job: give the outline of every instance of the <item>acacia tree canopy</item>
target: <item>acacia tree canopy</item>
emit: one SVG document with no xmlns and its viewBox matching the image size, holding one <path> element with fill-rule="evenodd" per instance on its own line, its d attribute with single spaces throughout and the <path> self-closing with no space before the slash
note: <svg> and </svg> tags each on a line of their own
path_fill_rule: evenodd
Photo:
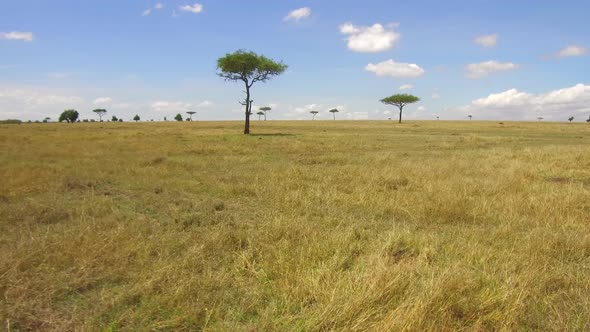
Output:
<svg viewBox="0 0 590 332">
<path fill-rule="evenodd" d="M 413 95 L 407 94 L 397 94 L 381 99 L 381 102 L 385 104 L 390 105 L 396 106 L 399 110 L 399 123 L 403 122 L 402 121 L 402 114 L 403 108 L 408 104 L 417 102 L 421 99 Z"/>
<path fill-rule="evenodd" d="M 244 101 L 239 103 L 245 106 L 245 121 L 244 134 L 249 134 L 249 127 L 251 111 L 251 107 L 250 88 L 257 82 L 266 82 L 271 78 L 284 72 L 289 67 L 281 62 L 277 62 L 262 55 L 259 55 L 251 51 L 239 50 L 235 52 L 227 54 L 217 60 L 218 75 L 228 81 L 243 81 L 246 89 L 246 97 Z"/>
</svg>

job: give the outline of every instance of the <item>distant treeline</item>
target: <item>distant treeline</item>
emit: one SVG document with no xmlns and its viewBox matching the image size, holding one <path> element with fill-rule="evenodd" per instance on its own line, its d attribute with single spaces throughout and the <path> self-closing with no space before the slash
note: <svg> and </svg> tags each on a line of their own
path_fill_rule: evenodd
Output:
<svg viewBox="0 0 590 332">
<path fill-rule="evenodd" d="M 22 122 L 21 120 L 13 119 L 8 119 L 6 120 L 0 120 L 0 124 L 21 124 Z"/>
</svg>

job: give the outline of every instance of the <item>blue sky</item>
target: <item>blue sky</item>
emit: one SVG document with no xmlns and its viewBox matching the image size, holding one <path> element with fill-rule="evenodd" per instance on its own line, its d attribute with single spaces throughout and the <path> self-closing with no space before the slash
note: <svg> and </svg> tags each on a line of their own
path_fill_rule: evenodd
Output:
<svg viewBox="0 0 590 332">
<path fill-rule="evenodd" d="M 251 50 L 288 64 L 289 71 L 267 83 L 253 86 L 254 106 L 272 106 L 271 119 L 311 119 L 310 110 L 319 110 L 318 119 L 331 119 L 328 109 L 338 107 L 341 119 L 383 119 L 396 116 L 393 108 L 380 104 L 379 99 L 395 93 L 411 93 L 421 97 L 422 101 L 405 109 L 406 119 L 465 119 L 469 113 L 476 119 L 535 120 L 539 117 L 549 120 L 563 121 L 571 115 L 581 122 L 590 116 L 590 55 L 590 24 L 587 19 L 590 1 L 537 0 L 367 1 L 194 1 L 162 0 L 158 1 L 84 0 L 0 0 L 0 118 L 41 119 L 47 116 L 55 118 L 66 108 L 78 108 L 82 118 L 96 118 L 91 109 L 106 108 L 110 114 L 129 119 L 135 114 L 157 120 L 191 110 L 202 120 L 236 120 L 244 118 L 238 101 L 243 99 L 243 87 L 237 83 L 225 82 L 216 75 L 216 58 L 239 49 Z"/>
</svg>

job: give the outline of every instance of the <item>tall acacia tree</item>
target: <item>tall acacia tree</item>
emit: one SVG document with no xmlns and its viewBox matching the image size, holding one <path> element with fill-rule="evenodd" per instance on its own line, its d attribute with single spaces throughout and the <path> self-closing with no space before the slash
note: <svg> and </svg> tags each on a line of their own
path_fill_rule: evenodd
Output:
<svg viewBox="0 0 590 332">
<path fill-rule="evenodd" d="M 333 119 L 336 120 L 335 118 L 335 114 L 339 112 L 339 110 L 337 109 L 332 109 L 328 111 L 331 112 L 333 115 Z"/>
<path fill-rule="evenodd" d="M 260 107 L 259 110 L 263 112 L 264 112 L 264 121 L 268 120 L 267 119 L 266 113 L 271 110 L 272 110 L 272 108 L 267 106 L 263 107 Z"/>
<path fill-rule="evenodd" d="M 96 109 L 92 111 L 98 114 L 97 115 L 99 116 L 99 121 L 102 122 L 102 116 L 107 113 L 107 110 L 105 109 Z"/>
<path fill-rule="evenodd" d="M 240 81 L 244 83 L 246 90 L 246 99 L 239 103 L 246 107 L 245 112 L 245 119 L 244 134 L 250 134 L 251 98 L 250 90 L 255 82 L 266 82 L 271 78 L 284 72 L 289 67 L 281 62 L 276 62 L 264 56 L 250 51 L 239 50 L 233 53 L 225 55 L 217 60 L 217 68 L 221 71 L 217 74 L 226 80 L 235 82 Z"/>
<path fill-rule="evenodd" d="M 196 113 L 195 111 L 189 111 L 185 113 L 189 114 L 189 121 L 192 121 L 192 115 Z"/>
<path fill-rule="evenodd" d="M 260 111 L 256 113 L 259 117 L 258 120 L 261 120 L 261 116 L 265 116 L 265 112 L 261 111 Z"/>
<path fill-rule="evenodd" d="M 414 103 L 419 101 L 421 99 L 417 97 L 409 94 L 396 94 L 385 98 L 381 100 L 382 103 L 395 106 L 399 109 L 399 123 L 403 122 L 402 121 L 402 116 L 403 108 L 408 104 Z"/>
<path fill-rule="evenodd" d="M 314 110 L 309 112 L 311 113 L 309 114 L 312 114 L 312 120 L 314 120 L 316 115 L 320 112 Z"/>
</svg>

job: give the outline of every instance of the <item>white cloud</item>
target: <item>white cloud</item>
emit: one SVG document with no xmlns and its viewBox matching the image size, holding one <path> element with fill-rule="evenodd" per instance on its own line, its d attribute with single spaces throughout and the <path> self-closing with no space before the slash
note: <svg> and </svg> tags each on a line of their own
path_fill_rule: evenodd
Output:
<svg viewBox="0 0 590 332">
<path fill-rule="evenodd" d="M 339 26 L 341 34 L 347 35 L 346 39 L 348 48 L 357 52 L 379 52 L 387 50 L 393 47 L 396 42 L 400 39 L 400 34 L 394 31 L 395 25 L 390 25 L 387 29 L 382 25 L 377 23 L 371 26 L 355 26 L 351 23 L 345 23 Z"/>
<path fill-rule="evenodd" d="M 156 3 L 153 8 L 149 8 L 145 10 L 142 12 L 142 16 L 147 16 L 151 14 L 152 12 L 152 10 L 160 10 L 164 8 L 164 4 L 160 3 Z"/>
<path fill-rule="evenodd" d="M 422 76 L 425 72 L 425 70 L 415 64 L 407 63 L 400 63 L 396 62 L 392 59 L 375 64 L 369 63 L 365 68 L 366 71 L 374 72 L 378 76 L 402 77 L 406 77 L 410 78 Z"/>
<path fill-rule="evenodd" d="M 186 11 L 194 13 L 198 13 L 202 12 L 203 8 L 203 5 L 197 3 L 192 5 L 187 5 L 181 6 L 179 7 L 181 11 Z"/>
<path fill-rule="evenodd" d="M 590 111 L 590 85 L 580 84 L 571 87 L 555 90 L 546 93 L 536 94 L 523 92 L 516 89 L 512 89 L 499 93 L 491 94 L 486 97 L 475 100 L 470 104 L 453 110 L 456 116 L 463 117 L 469 114 L 477 114 L 477 118 L 488 119 L 505 119 L 528 120 L 535 120 L 538 116 L 542 116 L 546 119 L 551 119 L 561 121 L 570 116 L 581 117 L 585 117 Z"/>
<path fill-rule="evenodd" d="M 93 104 L 98 105 L 111 104 L 113 101 L 113 99 L 109 97 L 98 97 L 100 98 L 96 98 L 93 102 Z"/>
<path fill-rule="evenodd" d="M 403 90 L 409 90 L 414 88 L 415 87 L 411 84 L 405 84 L 401 86 L 400 85 L 399 90 L 405 91 Z"/>
<path fill-rule="evenodd" d="M 198 107 L 209 107 L 213 105 L 213 103 L 207 100 L 204 101 L 196 105 Z"/>
<path fill-rule="evenodd" d="M 496 34 L 492 34 L 490 35 L 484 35 L 476 37 L 474 40 L 475 43 L 487 48 L 491 47 L 496 46 L 498 39 L 498 35 Z"/>
<path fill-rule="evenodd" d="M 419 106 L 417 109 L 417 111 L 418 111 L 422 112 L 427 110 L 427 108 L 423 106 Z"/>
<path fill-rule="evenodd" d="M 82 98 L 59 91 L 52 91 L 33 88 L 22 88 L 0 87 L 0 118 L 5 118 L 20 119 L 24 120 L 29 119 L 42 119 L 46 117 L 56 117 L 63 109 L 78 108 L 83 105 L 84 101 Z"/>
<path fill-rule="evenodd" d="M 193 105 L 190 103 L 178 101 L 156 101 L 151 104 L 151 108 L 155 111 L 160 112 L 183 112 L 190 111 L 190 110 Z"/>
<path fill-rule="evenodd" d="M 483 63 L 470 64 L 466 66 L 467 76 L 472 79 L 478 79 L 483 78 L 493 73 L 505 71 L 510 71 L 519 68 L 519 65 L 510 62 L 502 63 L 494 60 L 490 60 L 492 61 L 482 62 Z"/>
<path fill-rule="evenodd" d="M 581 56 L 587 54 L 588 49 L 584 47 L 575 45 L 570 45 L 563 49 L 558 52 L 557 56 L 560 57 L 566 57 Z"/>
<path fill-rule="evenodd" d="M 432 99 L 439 99 L 440 97 L 439 93 L 437 92 L 433 92 L 431 96 Z"/>
<path fill-rule="evenodd" d="M 309 17 L 311 14 L 311 9 L 308 7 L 304 7 L 302 8 L 296 9 L 290 12 L 289 13 L 285 18 L 284 16 L 284 21 L 289 21 L 291 20 L 297 22 L 301 20 L 302 19 Z"/>
<path fill-rule="evenodd" d="M 27 32 L 14 31 L 10 32 L 0 32 L 0 39 L 13 40 L 17 40 L 30 42 L 33 41 L 34 36 L 32 32 Z"/>
</svg>

